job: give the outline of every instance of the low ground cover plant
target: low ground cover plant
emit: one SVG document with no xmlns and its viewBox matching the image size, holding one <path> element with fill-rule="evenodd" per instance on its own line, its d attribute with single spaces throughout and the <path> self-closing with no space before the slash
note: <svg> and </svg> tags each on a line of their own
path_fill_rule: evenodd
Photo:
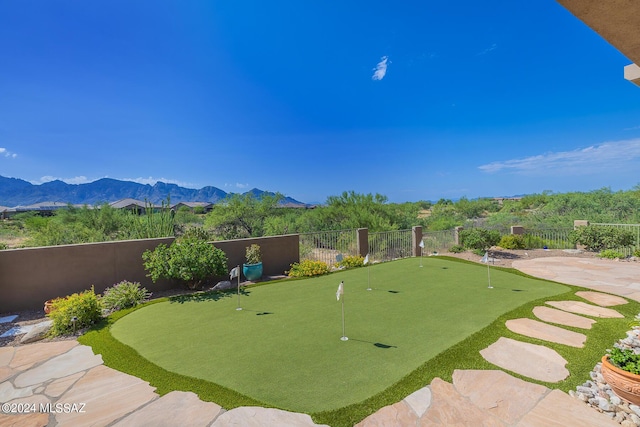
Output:
<svg viewBox="0 0 640 427">
<path fill-rule="evenodd" d="M 630 349 L 624 349 L 624 350 L 614 347 L 609 353 L 609 359 L 612 364 L 617 367 L 625 371 L 638 375 L 640 374 L 640 355 L 636 354 Z"/>
<path fill-rule="evenodd" d="M 358 255 L 356 256 L 347 256 L 343 258 L 340 262 L 336 263 L 336 266 L 340 267 L 349 268 L 360 267 L 364 266 L 364 257 Z"/>
<path fill-rule="evenodd" d="M 142 287 L 138 282 L 123 281 L 111 287 L 106 288 L 101 299 L 102 307 L 109 312 L 120 310 L 131 307 L 133 307 L 146 301 L 150 298 L 151 294 L 146 288 Z"/>
<path fill-rule="evenodd" d="M 101 304 L 92 286 L 91 289 L 80 293 L 75 293 L 66 297 L 54 299 L 52 303 L 52 307 L 48 316 L 53 322 L 50 334 L 53 336 L 58 336 L 71 334 L 80 329 L 88 327 L 100 320 L 102 315 Z"/>
<path fill-rule="evenodd" d="M 461 245 L 453 245 L 449 250 L 450 252 L 455 253 L 460 253 L 465 252 L 466 249 Z"/>
<path fill-rule="evenodd" d="M 295 263 L 291 264 L 291 268 L 288 273 L 288 277 L 308 277 L 321 275 L 330 273 L 330 268 L 326 263 L 322 261 L 305 260 L 299 263 Z"/>
<path fill-rule="evenodd" d="M 598 256 L 602 258 L 613 259 L 620 259 L 625 258 L 625 255 L 621 252 L 617 251 L 613 249 L 605 249 L 598 254 Z"/>
</svg>

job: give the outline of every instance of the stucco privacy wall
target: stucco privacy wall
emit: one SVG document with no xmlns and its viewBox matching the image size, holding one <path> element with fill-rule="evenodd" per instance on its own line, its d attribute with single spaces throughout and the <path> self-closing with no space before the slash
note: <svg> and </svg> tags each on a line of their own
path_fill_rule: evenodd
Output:
<svg viewBox="0 0 640 427">
<path fill-rule="evenodd" d="M 163 280 L 154 283 L 147 277 L 142 262 L 142 253 L 162 243 L 169 245 L 173 242 L 174 238 L 162 238 L 111 242 L 9 250 L 0 251 L 0 313 L 31 309 L 42 309 L 44 301 L 88 289 L 93 285 L 97 294 L 103 292 L 105 288 L 124 280 L 139 282 L 152 292 L 168 289 L 179 286 L 175 281 Z M 260 244 L 263 256 L 264 274 L 269 275 L 283 274 L 289 268 L 291 263 L 299 261 L 299 235 L 293 235 L 214 242 L 214 245 L 224 251 L 227 255 L 230 267 L 244 263 L 245 248 L 253 243 Z"/>
</svg>

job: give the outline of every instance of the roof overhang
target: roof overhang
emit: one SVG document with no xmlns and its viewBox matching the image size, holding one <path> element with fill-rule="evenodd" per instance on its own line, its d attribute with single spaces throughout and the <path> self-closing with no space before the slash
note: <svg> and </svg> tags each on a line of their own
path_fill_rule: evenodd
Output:
<svg viewBox="0 0 640 427">
<path fill-rule="evenodd" d="M 640 86 L 640 67 L 635 64 L 640 64 L 640 0 L 556 0 L 562 5 L 617 49 L 630 60 L 634 63 L 624 68 L 624 78 Z"/>
</svg>

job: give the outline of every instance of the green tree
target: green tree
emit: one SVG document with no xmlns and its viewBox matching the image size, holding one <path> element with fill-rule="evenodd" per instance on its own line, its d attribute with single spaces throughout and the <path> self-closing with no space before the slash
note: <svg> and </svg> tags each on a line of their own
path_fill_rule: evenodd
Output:
<svg viewBox="0 0 640 427">
<path fill-rule="evenodd" d="M 283 198 L 282 194 L 276 193 L 275 195 L 263 194 L 261 198 L 257 198 L 251 193 L 247 193 L 243 195 L 234 194 L 223 202 L 215 206 L 212 211 L 207 214 L 205 220 L 205 228 L 210 229 L 217 236 L 222 239 L 234 239 L 252 237 L 259 237 L 264 235 L 265 227 L 265 221 L 270 217 L 278 215 L 278 204 Z"/>
</svg>

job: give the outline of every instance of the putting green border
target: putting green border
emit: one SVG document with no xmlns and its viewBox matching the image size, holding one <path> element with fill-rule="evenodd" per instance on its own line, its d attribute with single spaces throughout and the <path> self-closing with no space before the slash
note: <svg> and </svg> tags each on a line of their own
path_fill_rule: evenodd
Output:
<svg viewBox="0 0 640 427">
<path fill-rule="evenodd" d="M 531 301 L 499 317 L 488 326 L 473 334 L 429 360 L 385 390 L 361 402 L 334 410 L 309 414 L 315 422 L 336 427 L 351 427 L 381 408 L 398 402 L 410 394 L 428 385 L 436 376 L 451 383 L 454 369 L 504 370 L 513 376 L 529 382 L 541 384 L 551 389 L 559 389 L 567 392 L 588 380 L 590 371 L 616 340 L 624 336 L 630 328 L 629 324 L 640 311 L 640 303 L 628 299 L 626 304 L 614 308 L 626 317 L 615 319 L 598 318 L 592 329 L 588 330 L 563 326 L 564 328 L 585 334 L 588 338 L 584 348 L 579 349 L 523 336 L 512 332 L 504 325 L 508 319 L 523 318 L 537 319 L 531 311 L 534 307 L 553 300 L 586 301 L 574 294 L 578 291 L 590 291 L 588 289 L 537 278 L 511 268 L 491 267 L 500 270 L 532 279 L 562 284 L 571 290 L 565 293 Z M 158 394 L 163 395 L 175 390 L 190 391 L 197 394 L 201 400 L 214 402 L 228 410 L 242 406 L 274 407 L 242 394 L 211 382 L 170 372 L 144 359 L 137 351 L 115 339 L 110 332 L 110 328 L 116 321 L 139 308 L 177 298 L 198 298 L 196 294 L 155 300 L 133 308 L 113 313 L 77 340 L 81 343 L 90 346 L 95 354 L 101 354 L 105 365 L 145 380 L 155 387 Z M 479 352 L 501 337 L 507 337 L 552 348 L 568 361 L 567 368 L 570 373 L 569 378 L 557 383 L 540 382 L 500 368 L 484 360 Z M 474 262 L 451 257 L 439 256 L 447 260 L 478 265 Z M 250 286 L 265 286 L 281 281 L 271 281 Z M 305 280 L 301 278 L 285 280 Z"/>
</svg>

